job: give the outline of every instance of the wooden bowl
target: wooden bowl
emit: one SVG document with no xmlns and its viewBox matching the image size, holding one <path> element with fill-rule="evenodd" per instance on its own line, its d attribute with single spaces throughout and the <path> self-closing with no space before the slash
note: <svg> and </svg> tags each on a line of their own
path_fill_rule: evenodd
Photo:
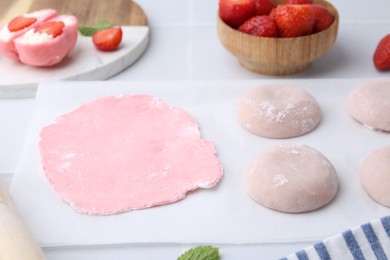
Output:
<svg viewBox="0 0 390 260">
<path fill-rule="evenodd" d="M 219 39 L 225 48 L 239 59 L 240 64 L 247 69 L 257 73 L 269 75 L 286 75 L 298 73 L 305 70 L 313 61 L 319 58 L 332 48 L 337 36 L 339 18 L 337 10 L 329 3 L 322 0 L 315 0 L 314 2 L 325 6 L 335 17 L 333 24 L 326 30 L 313 34 L 305 36 L 289 38 L 275 38 L 259 37 L 240 32 L 225 24 L 218 15 L 217 22 L 217 31 Z M 279 4 L 285 1 L 275 1 Z"/>
</svg>

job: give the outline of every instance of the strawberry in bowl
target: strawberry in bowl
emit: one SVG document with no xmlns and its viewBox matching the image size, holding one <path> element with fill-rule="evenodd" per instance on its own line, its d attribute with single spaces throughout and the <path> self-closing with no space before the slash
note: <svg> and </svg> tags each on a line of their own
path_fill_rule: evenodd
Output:
<svg viewBox="0 0 390 260">
<path fill-rule="evenodd" d="M 337 37 L 338 25 L 338 12 L 331 4 L 323 0 L 288 0 L 284 1 L 262 0 L 252 0 L 253 5 L 246 4 L 252 7 L 255 14 L 260 7 L 265 11 L 260 15 L 255 15 L 249 18 L 237 27 L 236 23 L 233 27 L 224 17 L 224 9 L 219 9 L 217 20 L 217 32 L 220 41 L 225 48 L 239 59 L 239 63 L 245 68 L 254 72 L 269 75 L 285 75 L 298 73 L 308 68 L 313 61 L 321 57 L 332 48 Z M 220 0 L 231 4 L 239 0 Z"/>
</svg>

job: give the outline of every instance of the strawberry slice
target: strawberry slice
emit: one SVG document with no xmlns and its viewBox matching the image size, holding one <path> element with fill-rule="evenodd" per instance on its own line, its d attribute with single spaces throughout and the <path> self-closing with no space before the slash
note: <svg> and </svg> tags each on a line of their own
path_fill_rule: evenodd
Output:
<svg viewBox="0 0 390 260">
<path fill-rule="evenodd" d="M 54 38 L 62 34 L 63 30 L 63 29 L 65 26 L 64 22 L 60 21 L 48 21 L 50 22 L 45 22 L 40 24 L 35 28 L 35 32 L 44 33 L 46 33 L 53 36 L 53 38 Z"/>
<path fill-rule="evenodd" d="M 281 4 L 276 7 L 274 18 L 277 25 L 281 36 L 284 37 L 297 37 L 307 35 L 312 33 L 314 25 L 315 19 L 315 15 L 312 6 L 307 4 L 303 5 L 295 5 Z"/>
<path fill-rule="evenodd" d="M 37 21 L 37 19 L 32 17 L 27 17 L 20 16 L 13 18 L 8 24 L 8 29 L 10 32 L 14 32 L 19 31 L 31 25 Z"/>
<path fill-rule="evenodd" d="M 219 0 L 219 13 L 220 17 L 225 23 L 233 28 L 237 29 L 241 25 L 247 20 L 255 15 L 255 7 L 254 0 Z"/>
<path fill-rule="evenodd" d="M 113 28 L 103 29 L 95 33 L 92 38 L 93 42 L 97 49 L 104 51 L 112 51 L 117 49 L 122 39 L 122 31 L 121 27 L 117 27 L 119 28 Z"/>
<path fill-rule="evenodd" d="M 275 22 L 271 17 L 267 16 L 255 16 L 246 21 L 245 23 L 240 26 L 238 30 L 245 33 L 257 36 L 264 37 L 278 37 L 278 29 Z"/>
<path fill-rule="evenodd" d="M 390 70 L 390 34 L 387 34 L 386 36 L 382 38 L 378 44 L 374 54 L 373 59 L 375 67 L 379 70 Z"/>
<path fill-rule="evenodd" d="M 254 0 L 255 6 L 255 11 L 256 15 L 269 15 L 272 9 L 276 7 L 275 2 L 274 4 L 273 0 Z"/>
</svg>

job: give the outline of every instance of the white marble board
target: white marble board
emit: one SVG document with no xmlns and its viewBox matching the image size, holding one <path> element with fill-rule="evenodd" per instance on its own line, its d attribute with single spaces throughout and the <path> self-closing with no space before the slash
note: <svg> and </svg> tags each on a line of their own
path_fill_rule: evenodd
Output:
<svg viewBox="0 0 390 260">
<path fill-rule="evenodd" d="M 104 80 L 124 70 L 137 61 L 147 48 L 149 41 L 149 35 L 150 31 L 148 26 L 122 26 L 123 34 L 122 42 L 118 50 L 111 52 L 103 52 L 96 49 L 92 42 L 92 38 L 79 35 L 77 42 L 75 47 L 60 64 L 49 68 L 42 68 L 30 66 L 12 60 L 0 55 L 0 98 L 31 98 L 35 96 L 36 90 L 39 82 L 47 80 L 75 80 L 79 81 L 92 80 Z"/>
</svg>

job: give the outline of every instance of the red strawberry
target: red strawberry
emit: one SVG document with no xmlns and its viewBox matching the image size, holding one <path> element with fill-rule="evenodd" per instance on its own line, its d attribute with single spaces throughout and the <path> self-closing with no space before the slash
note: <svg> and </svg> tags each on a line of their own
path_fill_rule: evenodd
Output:
<svg viewBox="0 0 390 260">
<path fill-rule="evenodd" d="M 314 12 L 312 5 L 288 5 L 282 4 L 277 6 L 275 11 L 274 18 L 279 30 L 280 35 L 283 37 L 295 37 L 307 35 L 312 33 L 315 19 Z"/>
<path fill-rule="evenodd" d="M 236 29 L 247 20 L 255 15 L 255 9 L 254 0 L 219 0 L 219 14 L 222 20 L 228 25 Z"/>
<path fill-rule="evenodd" d="M 273 0 L 254 0 L 255 6 L 255 11 L 256 15 L 269 15 L 272 9 L 276 7 L 275 2 L 274 4 Z"/>
<path fill-rule="evenodd" d="M 63 29 L 65 26 L 64 22 L 60 21 L 56 21 L 54 22 L 45 22 L 40 24 L 35 28 L 35 32 L 46 33 L 51 35 L 54 37 L 56 37 L 62 34 L 63 30 Z"/>
<path fill-rule="evenodd" d="M 31 25 L 36 22 L 37 19 L 32 17 L 27 17 L 20 16 L 13 18 L 8 24 L 8 30 L 11 32 L 15 32 L 23 29 Z"/>
<path fill-rule="evenodd" d="M 245 33 L 257 36 L 266 37 L 278 37 L 278 30 L 275 22 L 271 17 L 267 16 L 255 16 L 246 21 L 243 25 L 240 26 L 238 30 Z"/>
<path fill-rule="evenodd" d="M 389 70 L 390 68 L 390 34 L 388 34 L 383 38 L 381 39 L 375 51 L 373 58 L 374 63 L 375 67 L 379 70 Z"/>
<path fill-rule="evenodd" d="M 275 19 L 275 16 L 276 8 L 273 8 L 269 14 L 269 18 L 270 17 L 273 19 Z"/>
<path fill-rule="evenodd" d="M 286 0 L 285 3 L 286 4 L 313 4 L 313 1 L 311 0 Z"/>
<path fill-rule="evenodd" d="M 312 7 L 314 11 L 315 15 L 315 21 L 313 31 L 314 33 L 319 32 L 326 29 L 331 26 L 334 20 L 334 18 L 333 16 L 327 8 L 323 6 L 315 4 L 313 4 Z"/>
<path fill-rule="evenodd" d="M 97 49 L 104 51 L 112 51 L 117 49 L 119 45 L 122 40 L 122 31 L 121 27 L 117 27 L 119 28 L 113 28 L 103 29 L 97 32 L 93 35 L 93 42 Z"/>
</svg>

